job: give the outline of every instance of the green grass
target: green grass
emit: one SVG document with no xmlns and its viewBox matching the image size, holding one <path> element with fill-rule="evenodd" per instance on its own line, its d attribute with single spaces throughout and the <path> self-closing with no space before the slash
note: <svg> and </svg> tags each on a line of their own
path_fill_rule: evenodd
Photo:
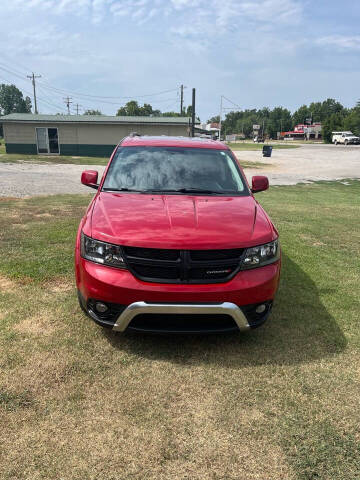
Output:
<svg viewBox="0 0 360 480">
<path fill-rule="evenodd" d="M 0 150 L 0 163 L 20 163 L 24 162 L 39 163 L 71 164 L 84 165 L 107 165 L 109 158 L 107 157 L 78 157 L 74 156 L 52 155 L 15 154 L 7 154 L 5 149 L 5 145 L 3 141 L 1 141 Z"/>
<path fill-rule="evenodd" d="M 273 166 L 273 164 L 267 163 L 265 162 L 251 161 L 239 159 L 239 162 L 242 167 L 246 169 L 246 168 L 257 169 L 261 169 L 266 167 L 268 168 Z"/>
<path fill-rule="evenodd" d="M 233 150 L 262 150 L 263 146 L 266 145 L 272 145 L 274 150 L 275 149 L 289 149 L 300 148 L 300 146 L 298 145 L 286 144 L 275 144 L 277 143 L 272 144 L 271 142 L 262 143 L 246 142 L 237 142 L 235 143 L 228 143 L 229 148 Z"/>
<path fill-rule="evenodd" d="M 360 233 L 357 220 L 360 214 L 360 182 L 348 180 L 348 186 L 336 181 L 288 187 L 275 187 L 256 196 L 279 228 L 284 256 L 281 285 L 271 319 L 261 328 L 245 335 L 188 337 L 118 335 L 104 331 L 83 316 L 77 304 L 73 275 L 73 247 L 77 224 L 92 195 L 68 195 L 0 201 L 0 361 L 2 372 L 0 379 L 0 476 L 3 480 L 60 478 L 64 480 L 169 479 L 254 480 L 347 480 L 360 478 L 359 405 L 360 333 L 359 314 L 360 272 L 359 267 Z"/>
</svg>

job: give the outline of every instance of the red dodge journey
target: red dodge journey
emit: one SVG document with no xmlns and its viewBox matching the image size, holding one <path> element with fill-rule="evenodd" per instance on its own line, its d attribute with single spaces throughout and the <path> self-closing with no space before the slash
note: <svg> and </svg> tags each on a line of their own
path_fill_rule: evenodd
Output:
<svg viewBox="0 0 360 480">
<path fill-rule="evenodd" d="M 98 190 L 79 225 L 75 251 L 76 277 L 80 306 L 97 324 L 121 332 L 127 331 L 188 333 L 244 331 L 260 326 L 268 318 L 279 283 L 281 256 L 277 230 L 266 213 L 254 197 L 254 193 L 268 189 L 268 178 L 261 176 L 254 176 L 251 188 L 236 157 L 224 143 L 207 139 L 161 136 L 157 137 L 133 135 L 122 140 L 113 153 L 101 180 L 98 184 L 98 172 L 91 170 L 82 172 L 81 183 Z"/>
</svg>

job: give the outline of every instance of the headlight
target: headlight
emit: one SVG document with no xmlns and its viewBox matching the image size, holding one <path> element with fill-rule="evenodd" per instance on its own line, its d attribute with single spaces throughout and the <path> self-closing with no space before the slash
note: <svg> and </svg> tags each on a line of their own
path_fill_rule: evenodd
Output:
<svg viewBox="0 0 360 480">
<path fill-rule="evenodd" d="M 276 261 L 280 258 L 280 249 L 278 239 L 274 241 L 269 243 L 246 249 L 245 255 L 244 255 L 242 263 L 242 268 L 247 269 L 254 268 L 266 265 L 272 263 Z"/>
<path fill-rule="evenodd" d="M 123 257 L 121 247 L 119 246 L 93 239 L 81 233 L 81 256 L 86 259 L 91 261 L 105 265 L 119 268 L 126 269 L 126 266 Z"/>
</svg>

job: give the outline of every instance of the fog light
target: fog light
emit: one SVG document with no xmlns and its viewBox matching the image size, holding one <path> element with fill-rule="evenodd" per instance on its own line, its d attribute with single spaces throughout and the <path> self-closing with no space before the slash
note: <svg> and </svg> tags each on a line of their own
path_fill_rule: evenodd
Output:
<svg viewBox="0 0 360 480">
<path fill-rule="evenodd" d="M 260 314 L 264 312 L 266 309 L 266 305 L 264 304 L 260 304 L 262 305 L 257 306 L 256 311 L 256 313 Z"/>
<path fill-rule="evenodd" d="M 101 302 L 96 302 L 95 306 L 96 310 L 100 313 L 105 313 L 108 309 L 107 305 Z"/>
</svg>

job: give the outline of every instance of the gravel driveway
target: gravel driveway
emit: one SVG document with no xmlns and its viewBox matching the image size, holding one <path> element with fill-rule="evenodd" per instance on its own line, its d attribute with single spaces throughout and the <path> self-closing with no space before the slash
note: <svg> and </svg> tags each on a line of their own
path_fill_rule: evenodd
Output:
<svg viewBox="0 0 360 480">
<path fill-rule="evenodd" d="M 360 146 L 304 145 L 297 149 L 273 150 L 272 158 L 263 158 L 261 151 L 241 151 L 236 153 L 240 161 L 269 163 L 261 168 L 248 168 L 245 171 L 250 181 L 252 175 L 268 175 L 271 185 L 290 185 L 302 182 L 321 180 L 333 180 L 347 178 L 360 178 Z M 91 193 L 90 189 L 81 185 L 80 180 L 81 172 L 86 169 L 95 169 L 99 171 L 99 179 L 105 167 L 101 166 L 42 164 L 32 164 L 27 162 L 19 164 L 0 163 L 0 196 L 7 197 L 23 197 L 35 195 L 41 195 L 65 193 Z"/>
<path fill-rule="evenodd" d="M 0 163 L 0 196 L 13 197 L 23 197 L 37 195 L 57 194 L 66 193 L 88 193 L 96 191 L 82 185 L 80 181 L 82 171 L 87 169 L 98 170 L 100 179 L 104 170 L 105 166 L 83 165 L 75 165 L 69 164 L 65 165 L 51 164 L 34 164 L 26 162 L 20 164 Z"/>
<path fill-rule="evenodd" d="M 253 162 L 262 162 L 270 164 L 257 169 L 245 168 L 246 174 L 249 180 L 252 175 L 266 175 L 269 177 L 270 185 L 291 185 L 304 182 L 323 180 L 334 180 L 348 178 L 360 178 L 360 146 L 354 146 L 346 147 L 342 146 L 309 144 L 296 149 L 273 150 L 271 158 L 262 157 L 262 152 L 256 151 L 243 151 L 235 152 L 240 161 Z"/>
</svg>

